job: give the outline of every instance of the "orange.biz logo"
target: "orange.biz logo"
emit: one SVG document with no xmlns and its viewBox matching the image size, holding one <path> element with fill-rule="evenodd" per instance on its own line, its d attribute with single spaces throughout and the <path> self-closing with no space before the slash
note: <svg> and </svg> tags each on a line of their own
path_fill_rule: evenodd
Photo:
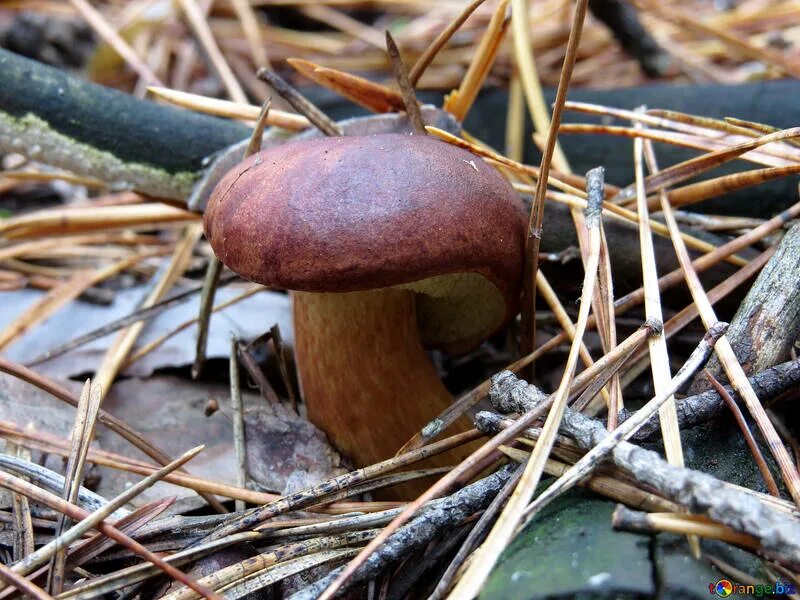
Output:
<svg viewBox="0 0 800 600">
<path fill-rule="evenodd" d="M 778 581 L 773 584 L 739 584 L 726 579 L 722 579 L 714 583 L 710 583 L 708 587 L 710 593 L 723 598 L 738 594 L 759 597 L 770 595 L 787 595 L 796 593 L 797 589 L 794 584 Z"/>
</svg>

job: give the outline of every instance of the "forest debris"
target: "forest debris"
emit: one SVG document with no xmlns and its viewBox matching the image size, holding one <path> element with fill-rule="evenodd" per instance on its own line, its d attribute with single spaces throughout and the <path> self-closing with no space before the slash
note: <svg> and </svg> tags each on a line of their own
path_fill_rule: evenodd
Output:
<svg viewBox="0 0 800 600">
<path fill-rule="evenodd" d="M 800 522 L 795 518 L 774 508 L 751 494 L 723 484 L 714 477 L 694 470 L 672 466 L 656 453 L 623 441 L 618 444 L 609 457 L 619 467 L 629 472 L 640 482 L 652 487 L 661 494 L 696 513 L 705 514 L 717 521 L 756 538 L 769 556 L 794 568 L 800 567 Z M 562 423 L 561 431 L 575 440 L 581 448 L 589 450 L 610 434 L 601 422 L 574 411 L 566 411 Z M 509 372 L 502 372 L 495 378 L 492 396 L 525 398 L 535 386 L 530 386 Z M 493 413 L 479 413 L 477 422 L 482 430 L 492 433 L 503 426 L 503 419 Z M 534 392 L 533 401 L 539 394 Z"/>
</svg>

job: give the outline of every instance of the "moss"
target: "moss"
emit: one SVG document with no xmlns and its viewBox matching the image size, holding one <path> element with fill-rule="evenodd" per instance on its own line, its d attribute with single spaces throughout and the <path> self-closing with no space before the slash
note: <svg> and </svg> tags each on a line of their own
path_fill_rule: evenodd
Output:
<svg viewBox="0 0 800 600">
<path fill-rule="evenodd" d="M 125 161 L 111 153 L 81 142 L 53 129 L 48 122 L 30 112 L 18 118 L 0 111 L 0 147 L 7 151 L 18 152 L 33 160 L 42 159 L 48 163 L 80 174 L 92 176 L 107 182 L 115 189 L 134 189 L 159 197 L 184 199 L 189 194 L 199 173 L 185 171 L 172 173 L 152 165 Z"/>
</svg>

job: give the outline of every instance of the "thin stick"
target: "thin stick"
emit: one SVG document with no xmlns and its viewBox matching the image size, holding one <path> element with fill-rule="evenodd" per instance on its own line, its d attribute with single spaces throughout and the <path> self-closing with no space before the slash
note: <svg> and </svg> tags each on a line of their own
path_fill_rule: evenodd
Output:
<svg viewBox="0 0 800 600">
<path fill-rule="evenodd" d="M 709 170 L 727 163 L 738 158 L 744 154 L 767 144 L 800 137 L 800 128 L 796 127 L 783 130 L 719 150 L 713 151 L 671 166 L 665 169 L 651 174 L 644 181 L 645 189 L 648 194 L 661 190 L 696 176 Z M 622 189 L 610 201 L 614 203 L 624 202 L 635 197 L 635 184 Z"/>
<path fill-rule="evenodd" d="M 97 386 L 92 386 L 90 380 L 87 380 L 80 398 L 71 435 L 71 446 L 65 476 L 62 498 L 68 502 L 75 504 L 78 498 L 80 488 L 83 478 L 86 459 L 91 442 L 94 438 L 97 414 L 99 410 L 102 396 L 101 392 Z M 64 571 L 66 564 L 66 543 L 58 548 L 52 559 L 48 576 L 48 590 L 55 595 L 60 594 L 63 590 Z M 64 515 L 60 515 L 54 532 L 54 538 L 60 537 L 64 532 L 64 528 L 70 524 L 68 520 Z"/>
<path fill-rule="evenodd" d="M 88 512 L 78 507 L 65 502 L 56 496 L 29 484 L 11 475 L 0 471 L 0 485 L 24 494 L 30 498 L 60 512 L 64 513 L 77 520 L 82 520 L 89 516 Z M 171 577 L 197 590 L 196 582 L 180 571 L 168 564 L 157 555 L 104 521 L 98 523 L 98 529 L 108 537 L 155 565 Z M 222 600 L 220 597 L 200 587 L 197 591 L 210 600 Z"/>
<path fill-rule="evenodd" d="M 407 452 L 429 442 L 487 395 L 491 386 L 491 379 L 487 379 L 458 399 L 406 443 L 401 452 Z M 629 355 L 645 343 L 647 336 L 661 328 L 655 328 L 651 322 L 646 327 L 638 329 L 630 336 L 576 377 L 573 388 L 580 390 L 590 381 L 621 359 L 626 360 Z M 566 332 L 553 337 L 532 353 L 508 365 L 503 369 L 517 373 L 529 365 L 538 358 L 570 338 Z"/>
<path fill-rule="evenodd" d="M 469 17 L 485 0 L 474 0 L 468 4 L 458 16 L 452 21 L 448 25 L 429 45 L 413 66 L 409 73 L 409 81 L 412 86 L 416 87 L 421 77 L 439 52 L 447 43 L 453 35 Z"/>
<path fill-rule="evenodd" d="M 708 359 L 716 342 L 728 328 L 726 323 L 717 322 L 710 328 L 698 346 L 671 380 L 661 394 L 657 394 L 641 408 L 604 438 L 540 495 L 525 510 L 526 519 L 521 526 L 529 522 L 537 512 L 559 495 L 574 486 L 601 465 L 604 459 L 615 448 L 618 443 L 628 438 L 647 422 L 674 393 L 681 388 Z"/>
<path fill-rule="evenodd" d="M 415 131 L 423 135 L 427 134 L 413 87 L 409 81 L 409 75 L 405 64 L 401 56 L 399 49 L 390 32 L 387 30 L 385 35 L 386 39 L 386 47 L 391 62 L 394 75 L 400 89 L 403 99 L 404 106 L 410 122 Z"/>
<path fill-rule="evenodd" d="M 202 232 L 202 224 L 196 223 L 186 227 L 181 240 L 176 246 L 170 261 L 156 282 L 155 286 L 143 303 L 144 307 L 150 306 L 158 302 L 171 287 L 175 280 L 186 270 L 194 246 Z M 106 353 L 100 366 L 95 374 L 95 382 L 100 388 L 105 398 L 122 364 L 143 328 L 145 323 L 139 322 L 120 332 Z"/>
<path fill-rule="evenodd" d="M 275 72 L 266 68 L 258 69 L 257 77 L 274 88 L 276 92 L 296 110 L 303 115 L 324 134 L 330 136 L 339 136 L 344 135 L 341 127 Z"/>
<path fill-rule="evenodd" d="M 540 79 L 534 58 L 533 47 L 530 31 L 529 4 L 528 0 L 513 0 L 512 6 L 513 10 L 512 26 L 514 49 L 514 55 L 524 98 L 536 132 L 541 135 L 547 134 L 551 128 L 551 119 L 545 100 Z M 553 151 L 553 161 L 558 169 L 568 170 L 568 164 L 565 156 L 557 142 Z"/>
<path fill-rule="evenodd" d="M 538 257 L 541 238 L 545 196 L 550 168 L 556 146 L 561 118 L 581 36 L 588 0 L 577 0 L 569 38 L 553 109 L 551 123 L 547 133 L 547 138 L 540 165 L 540 173 L 529 219 L 525 248 L 525 262 L 523 270 L 523 287 L 521 317 L 521 352 L 526 355 L 532 351 L 535 337 L 535 309 L 536 305 L 535 278 L 538 267 Z M 514 6 L 521 6 L 521 2 Z"/>
<path fill-rule="evenodd" d="M 741 431 L 752 454 L 768 490 L 771 495 L 780 498 L 780 492 L 760 449 L 739 407 L 725 388 L 709 370 L 705 368 L 704 375 L 709 382 L 723 400 L 733 415 Z"/>
<path fill-rule="evenodd" d="M 507 12 L 509 0 L 500 0 L 494 12 L 491 20 L 486 30 L 458 89 L 446 96 L 443 108 L 458 120 L 463 121 L 472 105 L 494 61 L 508 26 L 509 20 Z"/>
<path fill-rule="evenodd" d="M 12 505 L 14 536 L 13 559 L 18 560 L 35 551 L 34 522 L 31 512 L 30 504 L 27 497 L 14 493 L 12 497 Z M 23 460 L 30 461 L 30 451 L 6 439 L 5 444 L 6 452 Z"/>
<path fill-rule="evenodd" d="M 4 564 L 0 563 L 0 580 L 7 585 L 15 588 L 22 593 L 31 597 L 37 600 L 54 600 L 54 598 L 44 590 L 26 578 L 16 573 Z"/>
<path fill-rule="evenodd" d="M 83 599 L 91 599 L 132 584 L 138 583 L 158 573 L 157 569 L 147 563 L 140 563 L 108 574 L 96 577 L 71 588 L 59 596 L 60 600 L 79 596 Z M 165 561 L 177 567 L 188 562 L 197 556 L 202 555 L 214 550 L 223 548 L 232 544 L 252 542 L 260 538 L 261 534 L 254 532 L 246 532 L 207 544 L 176 552 L 165 557 Z"/>
<path fill-rule="evenodd" d="M 760 550 L 760 544 L 755 538 L 749 535 L 740 533 L 728 526 L 713 522 L 703 515 L 693 515 L 682 513 L 650 513 L 635 511 L 619 505 L 612 515 L 612 527 L 616 530 L 653 534 L 660 532 L 669 532 L 688 535 L 695 538 L 699 536 L 706 538 L 722 540 L 752 550 Z"/>
<path fill-rule="evenodd" d="M 637 137 L 634 141 L 634 163 L 641 256 L 645 310 L 647 318 L 653 318 L 663 321 L 658 281 L 655 253 L 649 227 L 650 218 L 644 189 L 643 140 Z M 684 458 L 674 397 L 669 397 L 659 410 L 659 417 L 666 457 L 669 463 L 679 467 L 684 467 Z M 669 358 L 665 336 L 661 335 L 648 340 L 651 370 L 655 393 L 662 394 L 668 388 L 671 377 Z M 699 540 L 695 537 L 689 537 L 688 542 L 695 559 L 700 557 Z M 642 127 L 637 122 L 636 127 Z"/>
<path fill-rule="evenodd" d="M 402 455 L 332 478 L 317 485 L 280 498 L 264 506 L 252 509 L 236 520 L 214 531 L 207 539 L 218 539 L 255 526 L 268 519 L 284 513 L 319 503 L 328 495 L 424 459 L 444 452 L 458 446 L 478 439 L 480 435 L 474 429 L 447 438 Z"/>
<path fill-rule="evenodd" d="M 271 549 L 257 555 L 224 567 L 202 578 L 199 582 L 210 588 L 223 591 L 233 584 L 251 578 L 261 572 L 277 564 L 293 558 L 309 555 L 313 555 L 321 551 L 364 542 L 374 538 L 375 530 L 347 532 L 327 537 L 320 537 L 288 544 Z M 163 596 L 163 600 L 194 600 L 197 596 L 191 589 L 182 588 Z"/>
<path fill-rule="evenodd" d="M 728 278 L 710 290 L 708 294 L 710 302 L 714 305 L 729 294 L 736 288 L 752 278 L 764 267 L 775 252 L 777 248 L 773 245 L 753 259 L 750 263 L 737 271 Z M 668 320 L 664 325 L 664 334 L 668 340 L 689 325 L 698 315 L 696 304 L 691 303 Z M 641 373 L 646 367 L 646 356 L 640 352 L 631 357 L 632 366 L 627 371 L 625 378 L 629 382 Z"/>
<path fill-rule="evenodd" d="M 649 228 L 650 220 L 644 190 L 643 147 L 641 138 L 637 138 L 634 143 L 634 165 L 636 181 L 637 201 L 643 282 L 643 292 L 646 317 L 663 321 L 663 314 L 661 308 L 655 253 Z M 662 430 L 667 458 L 670 463 L 682 467 L 684 463 L 674 398 L 669 398 L 659 411 Z M 668 387 L 671 377 L 666 341 L 663 335 L 650 338 L 648 343 L 652 377 L 656 394 L 661 394 Z"/>
<path fill-rule="evenodd" d="M 270 328 L 270 336 L 278 360 L 280 373 L 289 398 L 290 403 L 294 411 L 298 413 L 298 400 L 293 381 L 290 375 L 289 370 L 286 353 L 286 349 L 280 329 L 277 323 Z"/>
<path fill-rule="evenodd" d="M 319 2 L 304 6 L 300 10 L 307 16 L 331 27 L 339 30 L 379 49 L 385 48 L 384 38 L 376 28 L 353 17 L 341 10 L 337 10 L 323 2 Z"/>
<path fill-rule="evenodd" d="M 178 0 L 178 3 L 187 19 L 190 27 L 194 33 L 210 62 L 212 67 L 222 82 L 232 100 L 239 103 L 248 103 L 247 96 L 242 88 L 223 55 L 213 36 L 202 10 L 198 6 L 195 0 Z"/>
<path fill-rule="evenodd" d="M 794 218 L 800 215 L 800 201 L 761 225 L 699 257 L 690 263 L 696 272 L 703 272 L 716 264 L 725 257 L 730 255 L 751 245 L 777 230 Z M 641 303 L 644 299 L 644 288 L 639 288 L 616 300 L 615 304 L 617 313 L 623 312 Z M 681 267 L 659 278 L 659 291 L 663 291 L 681 282 L 683 278 Z"/>
<path fill-rule="evenodd" d="M 601 209 L 603 194 L 603 168 L 597 168 L 587 173 L 587 184 L 589 195 L 589 203 L 585 216 L 589 240 L 589 251 L 575 334 L 559 388 L 556 392 L 539 438 L 519 482 L 486 540 L 474 554 L 470 565 L 451 592 L 449 598 L 473 598 L 478 594 L 502 552 L 513 538 L 526 506 L 535 492 L 554 442 L 567 402 L 592 301 L 599 266 Z"/>
<path fill-rule="evenodd" d="M 444 574 L 440 577 L 436 587 L 427 600 L 440 600 L 447 593 L 459 571 L 475 547 L 482 542 L 506 501 L 517 485 L 524 470 L 524 465 L 521 465 L 504 485 L 502 489 L 487 508 L 461 545 L 458 551 L 449 564 Z"/>
<path fill-rule="evenodd" d="M 168 464 L 173 460 L 155 444 L 133 429 L 125 423 L 102 409 L 100 409 L 98 415 L 98 421 L 127 441 L 133 446 L 161 465 Z M 0 356 L 0 372 L 4 372 L 29 383 L 62 401 L 74 407 L 78 407 L 78 400 L 70 391 L 53 381 L 19 364 Z M 199 493 L 207 501 L 214 498 L 209 494 Z"/>
<path fill-rule="evenodd" d="M 126 316 L 111 322 L 88 333 L 73 339 L 51 350 L 44 352 L 27 363 L 28 367 L 34 366 L 40 363 L 62 355 L 70 351 L 139 321 L 146 321 L 203 289 L 202 284 L 173 295 L 162 301 L 148 307 L 140 308 Z M 223 286 L 239 278 L 234 274 L 229 274 L 220 280 L 219 286 Z"/>
<path fill-rule="evenodd" d="M 229 367 L 230 389 L 233 429 L 233 437 L 237 468 L 236 475 L 236 482 L 239 487 L 246 488 L 247 479 L 245 430 L 242 398 L 240 386 L 240 378 L 238 364 L 237 339 L 232 334 L 229 358 Z M 244 511 L 246 507 L 244 501 L 237 499 L 234 506 L 237 512 Z"/>
<path fill-rule="evenodd" d="M 187 452 L 171 463 L 127 489 L 104 505 L 82 519 L 65 532 L 40 548 L 35 552 L 12 566 L 13 571 L 25 576 L 49 560 L 59 549 L 67 547 L 74 542 L 78 540 L 89 530 L 98 528 L 102 522 L 131 500 L 162 479 L 167 474 L 178 468 L 193 458 L 203 450 L 205 446 L 199 446 Z"/>
<path fill-rule="evenodd" d="M 136 349 L 127 359 L 124 364 L 126 368 L 143 357 L 152 352 L 174 336 L 197 323 L 199 316 L 187 320 L 161 336 Z M 242 293 L 216 305 L 211 309 L 211 313 L 216 313 L 229 307 L 267 289 L 259 285 L 255 284 Z"/>
<path fill-rule="evenodd" d="M 800 505 L 800 475 L 768 416 L 764 410 L 732 348 L 727 336 L 723 336 L 717 343 L 715 349 L 725 372 L 734 388 L 744 402 L 767 443 L 781 471 L 785 483 L 796 504 Z M 716 314 L 694 269 L 685 246 L 677 234 L 679 228 L 666 196 L 662 191 L 661 196 L 662 212 L 668 227 L 673 235 L 673 244 L 691 294 L 705 327 L 709 329 L 716 321 Z"/>
<path fill-rule="evenodd" d="M 231 0 L 232 5 L 242 26 L 243 32 L 248 43 L 254 64 L 259 68 L 268 66 L 269 61 L 264 41 L 261 34 L 261 29 L 259 25 L 258 18 L 251 3 L 247 0 Z"/>
<path fill-rule="evenodd" d="M 576 333 L 576 329 L 570 318 L 547 279 L 541 271 L 537 271 L 536 276 L 537 289 L 553 312 L 559 324 L 567 334 L 570 342 L 574 341 Z M 584 342 L 580 341 L 579 354 L 581 360 L 586 367 L 591 367 L 594 362 Z M 601 391 L 603 398 L 607 406 L 611 406 L 611 399 L 607 390 L 604 387 Z"/>
<path fill-rule="evenodd" d="M 246 120 L 256 120 L 260 114 L 261 108 L 255 105 L 238 103 L 204 96 L 164 87 L 151 86 L 147 90 L 155 96 L 173 104 L 192 110 L 223 117 Z M 295 131 L 299 131 L 307 128 L 312 124 L 304 117 L 294 113 L 272 109 L 267 121 L 270 126 L 275 126 Z"/>
<path fill-rule="evenodd" d="M 126 41 L 118 34 L 101 13 L 94 8 L 87 0 L 70 0 L 71 3 L 103 40 L 105 40 L 124 61 L 135 70 L 142 79 L 149 84 L 162 86 L 163 84 L 153 72 Z"/>
</svg>

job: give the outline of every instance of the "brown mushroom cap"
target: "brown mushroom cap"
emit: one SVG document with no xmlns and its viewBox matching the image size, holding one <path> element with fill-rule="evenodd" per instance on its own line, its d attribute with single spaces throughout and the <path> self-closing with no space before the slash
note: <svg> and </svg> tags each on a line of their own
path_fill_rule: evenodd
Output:
<svg viewBox="0 0 800 600">
<path fill-rule="evenodd" d="M 231 269 L 251 281 L 287 289 L 314 292 L 348 292 L 394 287 L 413 289 L 422 294 L 418 301 L 418 315 L 423 338 L 428 344 L 453 348 L 466 347 L 492 333 L 516 312 L 523 259 L 525 216 L 515 190 L 495 169 L 471 153 L 426 135 L 381 134 L 372 136 L 328 138 L 290 143 L 253 155 L 229 172 L 215 188 L 205 214 L 205 232 L 217 256 Z"/>
</svg>

